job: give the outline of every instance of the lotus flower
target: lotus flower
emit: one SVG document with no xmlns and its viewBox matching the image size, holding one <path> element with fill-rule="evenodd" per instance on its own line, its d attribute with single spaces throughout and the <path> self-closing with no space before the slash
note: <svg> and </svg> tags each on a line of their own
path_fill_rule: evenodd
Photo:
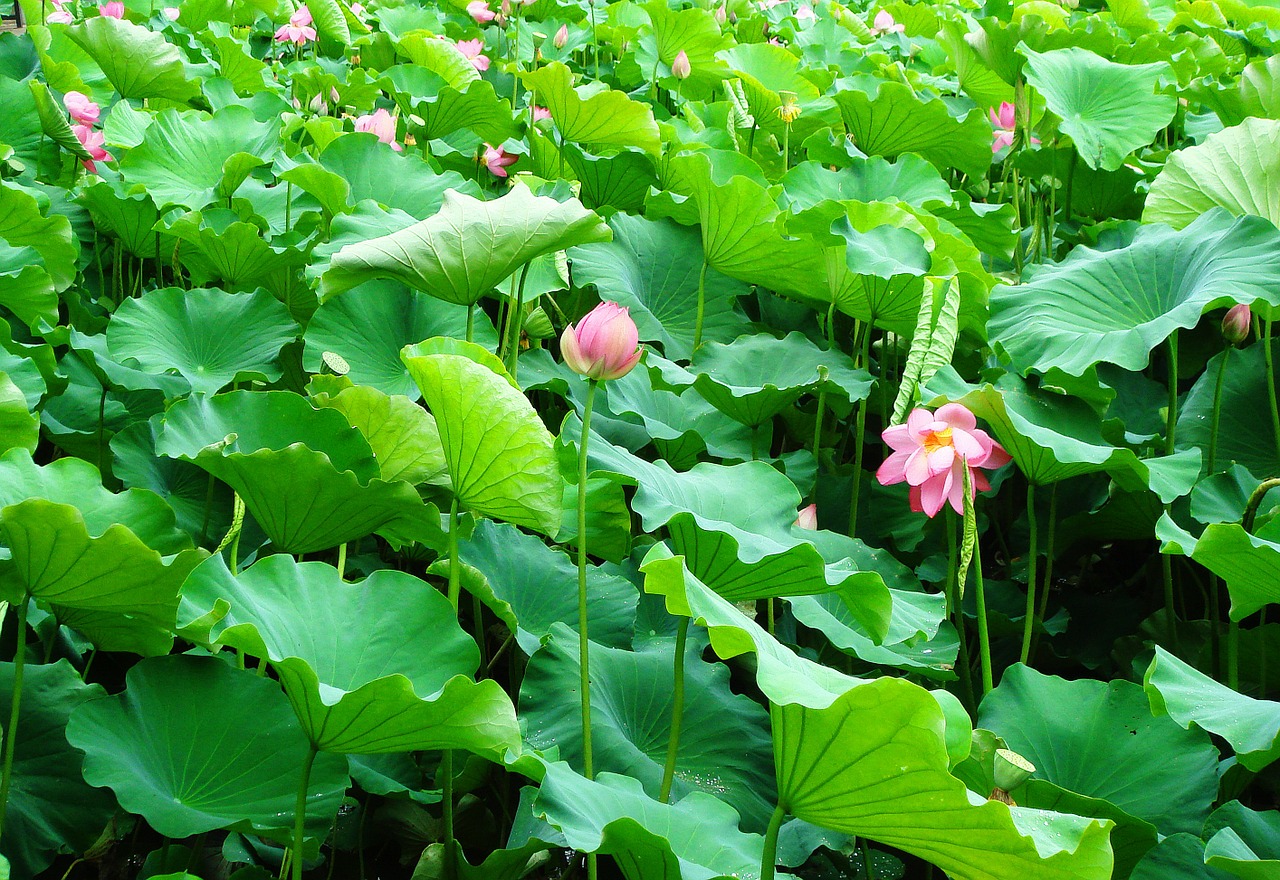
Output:
<svg viewBox="0 0 1280 880">
<path fill-rule="evenodd" d="M 795 525 L 806 530 L 817 530 L 818 526 L 817 509 L 816 504 L 811 504 L 799 510 Z"/>
<path fill-rule="evenodd" d="M 627 308 L 606 300 L 581 319 L 576 326 L 567 326 L 560 339 L 561 351 L 565 364 L 577 373 L 591 379 L 606 380 L 621 378 L 631 371 L 640 359 L 643 350 L 638 347 L 638 330 Z"/>
<path fill-rule="evenodd" d="M 96 161 L 108 161 L 114 159 L 103 147 L 104 135 L 101 131 L 97 131 L 86 125 L 77 124 L 72 127 L 73 132 L 84 148 L 90 155 L 92 159 L 82 160 L 84 167 L 92 173 L 96 173 Z"/>
<path fill-rule="evenodd" d="M 356 17 L 360 18 L 364 17 L 366 10 L 363 4 L 357 2 L 351 4 L 350 8 L 352 12 Z"/>
<path fill-rule="evenodd" d="M 312 24 L 312 17 L 308 8 L 304 5 L 291 15 L 289 23 L 280 27 L 274 34 L 275 41 L 293 43 L 300 46 L 317 39 L 317 33 Z"/>
<path fill-rule="evenodd" d="M 800 22 L 807 22 L 815 21 L 817 17 L 811 6 L 807 4 L 802 4 L 797 10 L 795 14 L 796 20 Z"/>
<path fill-rule="evenodd" d="M 483 72 L 490 68 L 490 59 L 483 54 L 484 45 L 480 39 L 457 41 L 456 46 L 463 55 L 468 58 L 477 71 Z"/>
<path fill-rule="evenodd" d="M 948 501 L 958 513 L 963 514 L 964 468 L 969 467 L 971 491 L 985 491 L 991 487 L 979 468 L 994 469 L 1006 464 L 1011 458 L 985 431 L 977 428 L 975 415 L 962 404 L 946 404 L 934 412 L 919 408 L 911 411 L 905 424 L 890 427 L 883 432 L 883 439 L 894 451 L 877 470 L 877 479 L 884 486 L 906 481 L 910 486 L 911 508 L 934 517 Z"/>
<path fill-rule="evenodd" d="M 53 0 L 55 11 L 46 15 L 45 19 L 46 23 L 58 23 L 69 24 L 74 21 L 74 15 L 68 10 L 65 7 L 68 0 Z"/>
<path fill-rule="evenodd" d="M 76 123 L 86 126 L 92 126 L 98 123 L 100 116 L 100 106 L 82 93 L 77 91 L 70 91 L 64 97 L 64 104 L 70 116 Z"/>
<path fill-rule="evenodd" d="M 561 25 L 553 37 L 553 44 L 556 49 L 562 49 L 566 46 L 568 38 L 568 32 L 567 25 Z"/>
<path fill-rule="evenodd" d="M 176 21 L 180 15 L 180 7 L 166 7 L 161 10 L 164 17 L 172 21 Z"/>
<path fill-rule="evenodd" d="M 989 118 L 995 130 L 993 138 L 992 152 L 996 153 L 1003 147 L 1011 147 L 1015 138 L 1016 128 L 1016 106 L 1008 102 L 1001 102 L 998 113 L 994 108 L 988 111 Z M 1040 143 L 1039 139 L 1033 136 L 1030 143 L 1036 144 Z"/>
<path fill-rule="evenodd" d="M 355 131 L 374 133 L 380 141 L 389 145 L 395 151 L 399 152 L 404 149 L 396 140 L 396 119 L 384 108 L 379 108 L 372 114 L 362 115 L 355 120 Z"/>
<path fill-rule="evenodd" d="M 313 18 L 308 7 L 304 4 L 290 16 L 290 24 L 299 27 L 309 26 L 313 25 Z"/>
<path fill-rule="evenodd" d="M 112 1 L 99 6 L 98 11 L 101 16 L 117 19 L 123 19 L 125 11 L 124 3 L 119 0 L 110 0 Z"/>
<path fill-rule="evenodd" d="M 547 119 L 551 119 L 551 111 L 547 108 L 534 105 L 532 109 L 532 120 L 536 122 Z"/>
<path fill-rule="evenodd" d="M 491 174 L 500 178 L 508 177 L 507 167 L 514 164 L 518 161 L 518 155 L 506 152 L 501 146 L 495 147 L 486 142 L 483 157 L 484 163 Z"/>
<path fill-rule="evenodd" d="M 493 20 L 497 16 L 484 0 L 473 0 L 465 6 L 467 13 L 478 23 L 482 24 Z"/>
<path fill-rule="evenodd" d="M 897 22 L 891 13 L 886 10 L 881 10 L 875 16 L 871 30 L 873 35 L 880 35 L 888 33 L 905 33 L 905 26 Z"/>
<path fill-rule="evenodd" d="M 1226 342 L 1233 346 L 1238 345 L 1246 339 L 1250 331 L 1252 323 L 1251 307 L 1242 303 L 1230 308 L 1222 320 L 1221 330 L 1222 334 Z"/>
<path fill-rule="evenodd" d="M 676 56 L 671 65 L 671 69 L 674 76 L 681 80 L 687 79 L 691 72 L 691 65 L 686 52 L 682 49 Z"/>
</svg>

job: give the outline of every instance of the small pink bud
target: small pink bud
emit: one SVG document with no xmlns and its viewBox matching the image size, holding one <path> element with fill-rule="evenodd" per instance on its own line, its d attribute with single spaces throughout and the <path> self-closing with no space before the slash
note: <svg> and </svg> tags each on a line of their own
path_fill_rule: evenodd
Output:
<svg viewBox="0 0 1280 880">
<path fill-rule="evenodd" d="M 1222 321 L 1221 331 L 1224 338 L 1229 345 L 1238 345 L 1245 341 L 1251 329 L 1252 319 L 1251 310 L 1248 305 L 1240 304 L 1229 309 Z"/>
<path fill-rule="evenodd" d="M 671 67 L 673 75 L 679 79 L 683 80 L 688 78 L 691 73 L 691 65 L 686 52 L 682 49 L 676 56 L 672 63 Z"/>
<path fill-rule="evenodd" d="M 597 380 L 609 380 L 623 377 L 633 369 L 644 351 L 638 347 L 638 330 L 627 308 L 606 300 L 581 319 L 576 326 L 569 325 L 560 338 L 561 351 L 565 364 L 578 374 Z"/>
<path fill-rule="evenodd" d="M 162 13 L 166 19 L 173 21 L 177 21 L 180 15 L 180 7 L 163 7 Z"/>
<path fill-rule="evenodd" d="M 725 4 L 722 4 L 716 8 L 714 15 L 716 22 L 721 25 L 724 25 L 727 20 L 727 12 Z"/>
<path fill-rule="evenodd" d="M 110 18 L 121 19 L 124 17 L 125 9 L 124 3 L 119 0 L 112 0 L 98 7 L 101 16 Z"/>
<path fill-rule="evenodd" d="M 795 525 L 803 529 L 810 530 L 818 530 L 818 521 L 816 504 L 811 504 L 799 510 Z"/>
<path fill-rule="evenodd" d="M 555 34 L 553 40 L 553 45 L 558 49 L 563 49 L 567 43 L 568 35 L 567 25 L 562 25 Z"/>
</svg>

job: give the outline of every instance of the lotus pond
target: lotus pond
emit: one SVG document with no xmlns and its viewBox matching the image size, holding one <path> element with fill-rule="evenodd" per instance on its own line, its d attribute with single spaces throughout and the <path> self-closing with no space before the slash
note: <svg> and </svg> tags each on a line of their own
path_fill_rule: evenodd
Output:
<svg viewBox="0 0 1280 880">
<path fill-rule="evenodd" d="M 830 0 L 307 0 L 20 0 L 23 26 L 0 37 L 0 879 L 717 880 L 1276 880 L 1280 869 L 1280 628 L 1280 414 L 1274 322 L 1280 310 L 1280 5 L 1239 0 L 1003 0 L 841 5 Z"/>
</svg>

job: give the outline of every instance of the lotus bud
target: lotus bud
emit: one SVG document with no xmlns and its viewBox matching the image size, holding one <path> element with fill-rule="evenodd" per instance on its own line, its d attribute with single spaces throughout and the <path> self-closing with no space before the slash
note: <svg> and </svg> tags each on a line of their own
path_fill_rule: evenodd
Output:
<svg viewBox="0 0 1280 880">
<path fill-rule="evenodd" d="M 714 13 L 714 17 L 717 23 L 721 25 L 725 24 L 727 20 L 727 12 L 725 4 L 722 4 L 717 7 Z"/>
<path fill-rule="evenodd" d="M 562 25 L 555 34 L 553 40 L 553 44 L 556 49 L 563 49 L 567 43 L 568 35 L 567 25 Z"/>
<path fill-rule="evenodd" d="M 1238 345 L 1245 341 L 1251 328 L 1252 320 L 1251 310 L 1249 306 L 1244 304 L 1239 304 L 1229 309 L 1222 321 L 1221 330 L 1223 337 L 1228 344 L 1234 346 Z"/>
<path fill-rule="evenodd" d="M 509 18 L 512 12 L 512 7 L 511 0 L 501 0 L 500 9 L 501 16 L 502 15 Z"/>
<path fill-rule="evenodd" d="M 548 315 L 542 307 L 537 307 L 528 314 L 524 322 L 524 330 L 531 339 L 549 339 L 555 335 L 552 323 Z"/>
<path fill-rule="evenodd" d="M 799 510 L 795 525 L 806 530 L 817 530 L 818 526 L 817 509 L 816 504 L 811 504 Z"/>
<path fill-rule="evenodd" d="M 994 791 L 991 797 L 1008 803 L 1008 792 L 1016 789 L 1023 785 L 1035 771 L 1036 767 L 1024 757 L 1009 749 L 997 749 L 994 758 L 994 780 L 996 792 L 1002 793 L 1005 797 L 997 797 Z"/>
<path fill-rule="evenodd" d="M 318 94 L 311 99 L 308 105 L 309 109 L 316 115 L 327 115 L 328 109 L 328 104 L 323 98 L 323 94 Z"/>
<path fill-rule="evenodd" d="M 681 80 L 687 79 L 691 73 L 691 65 L 686 52 L 682 49 L 676 56 L 671 65 L 672 72 L 674 76 Z"/>
<path fill-rule="evenodd" d="M 643 350 L 638 347 L 638 330 L 627 309 L 607 300 L 599 305 L 579 321 L 577 325 L 566 327 L 560 339 L 561 351 L 565 364 L 579 374 L 594 380 L 609 380 L 623 377 L 632 370 L 639 361 Z"/>
</svg>

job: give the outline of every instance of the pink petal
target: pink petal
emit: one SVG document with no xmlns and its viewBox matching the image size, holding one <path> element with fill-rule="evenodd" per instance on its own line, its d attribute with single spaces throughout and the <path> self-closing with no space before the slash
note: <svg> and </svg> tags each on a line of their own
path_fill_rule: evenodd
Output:
<svg viewBox="0 0 1280 880">
<path fill-rule="evenodd" d="M 920 486 L 922 510 L 929 516 L 934 517 L 940 511 L 950 492 L 952 483 L 951 470 L 941 474 L 934 475 Z"/>
<path fill-rule="evenodd" d="M 914 449 L 920 445 L 920 441 L 916 437 L 907 424 L 899 424 L 885 429 L 882 433 L 882 438 L 889 447 L 897 451 Z"/>
<path fill-rule="evenodd" d="M 916 408 L 908 416 L 906 424 L 912 434 L 918 436 L 927 431 L 934 420 L 932 413 L 924 409 Z"/>
<path fill-rule="evenodd" d="M 887 457 L 877 470 L 876 477 L 879 483 L 886 486 L 902 482 L 906 479 L 905 467 L 914 450 L 898 450 Z"/>
<path fill-rule="evenodd" d="M 929 457 L 921 446 L 920 448 L 910 453 L 904 469 L 907 481 L 912 485 L 921 485 L 936 472 L 929 465 Z"/>
<path fill-rule="evenodd" d="M 953 428 L 951 438 L 956 453 L 970 464 L 976 466 L 985 460 L 990 451 L 990 446 L 984 446 L 975 435 L 967 430 Z"/>
<path fill-rule="evenodd" d="M 947 403 L 934 412 L 934 419 L 946 423 L 949 427 L 965 430 L 973 430 L 977 424 L 975 415 L 964 405 L 957 403 Z"/>
</svg>

